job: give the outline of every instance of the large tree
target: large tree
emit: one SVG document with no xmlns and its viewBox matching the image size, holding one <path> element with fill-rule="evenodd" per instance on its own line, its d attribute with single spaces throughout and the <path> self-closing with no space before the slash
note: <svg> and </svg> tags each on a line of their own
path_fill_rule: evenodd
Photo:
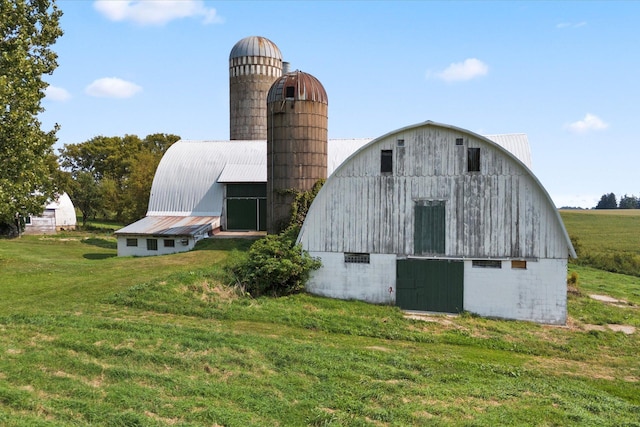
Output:
<svg viewBox="0 0 640 427">
<path fill-rule="evenodd" d="M 97 136 L 79 144 L 66 144 L 60 151 L 61 164 L 72 176 L 76 184 L 83 182 L 83 185 L 74 185 L 69 193 L 76 206 L 82 206 L 83 216 L 94 216 L 99 214 L 106 219 L 114 219 L 121 222 L 130 222 L 142 218 L 146 214 L 150 191 L 156 168 L 165 151 L 181 137 L 177 135 L 159 133 L 149 135 L 142 139 L 135 135 L 126 135 L 122 137 L 113 137 Z M 86 175 L 91 174 L 91 181 Z M 100 193 L 96 198 L 96 191 Z"/>
<path fill-rule="evenodd" d="M 56 182 L 53 178 L 50 159 L 56 138 L 57 127 L 48 131 L 42 130 L 37 115 L 43 111 L 41 104 L 47 84 L 43 79 L 43 75 L 52 74 L 57 66 L 57 57 L 51 47 L 62 34 L 59 24 L 60 13 L 53 0 L 0 0 L 0 227 L 18 232 L 21 227 L 20 219 L 30 214 L 41 214 L 46 200 L 52 198 L 58 190 Z"/>
</svg>

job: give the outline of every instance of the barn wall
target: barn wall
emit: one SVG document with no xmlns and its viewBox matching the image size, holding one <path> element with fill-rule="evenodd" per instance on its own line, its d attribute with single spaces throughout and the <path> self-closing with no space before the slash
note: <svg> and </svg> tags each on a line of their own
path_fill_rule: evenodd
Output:
<svg viewBox="0 0 640 427">
<path fill-rule="evenodd" d="M 47 209 L 43 211 L 42 216 L 31 216 L 30 218 L 31 224 L 25 224 L 25 228 L 23 234 L 27 235 L 50 234 L 56 234 L 56 226 L 55 211 L 52 209 Z"/>
<path fill-rule="evenodd" d="M 336 170 L 316 199 L 307 217 L 301 241 L 306 249 L 311 251 L 389 253 L 414 256 L 414 204 L 421 200 L 442 200 L 446 207 L 445 255 L 455 257 L 548 258 L 567 258 L 568 247 L 563 229 L 554 206 L 528 169 L 495 145 L 473 135 L 453 129 L 434 126 L 422 126 L 391 134 L 366 147 Z M 470 146 L 481 148 L 481 172 L 467 172 L 467 150 Z M 393 150 L 393 173 L 380 173 L 380 150 Z M 456 138 L 463 138 L 463 145 L 456 145 Z M 404 147 L 398 147 L 398 139 L 404 140 Z"/>
<path fill-rule="evenodd" d="M 536 262 L 527 261 L 527 269 L 512 269 L 510 261 L 502 261 L 502 268 L 484 268 L 472 267 L 472 261 L 465 261 L 464 276 L 464 310 L 484 316 L 521 320 L 527 320 L 552 324 L 564 324 L 566 320 L 566 280 L 567 264 L 566 260 L 554 259 L 542 259 Z"/>
<path fill-rule="evenodd" d="M 175 253 L 184 252 L 192 250 L 199 239 L 198 238 L 183 236 L 156 237 L 148 235 L 119 235 L 117 238 L 117 256 L 148 256 L 165 255 Z M 153 238 L 157 239 L 157 250 L 147 250 L 147 244 L 146 240 L 149 238 Z M 174 247 L 164 247 L 164 238 L 168 239 L 172 239 L 176 242 Z M 138 246 L 127 246 L 127 239 L 138 239 Z M 188 245 L 183 245 L 181 241 L 184 237 L 188 239 Z"/>
<path fill-rule="evenodd" d="M 310 252 L 311 256 L 320 258 L 322 263 L 322 269 L 314 272 L 307 286 L 307 291 L 319 295 L 343 299 L 354 299 L 374 303 L 395 303 L 396 259 L 396 255 L 370 254 L 370 264 L 344 263 L 344 253 L 318 252 Z"/>
</svg>

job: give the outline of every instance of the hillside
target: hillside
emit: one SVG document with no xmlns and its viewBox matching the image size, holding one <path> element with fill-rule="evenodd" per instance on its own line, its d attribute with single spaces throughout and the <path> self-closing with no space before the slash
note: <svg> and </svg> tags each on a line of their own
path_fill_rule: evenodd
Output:
<svg viewBox="0 0 640 427">
<path fill-rule="evenodd" d="M 115 241 L 108 235 L 69 234 L 55 237 L 0 240 L 0 331 L 0 424 L 8 426 L 274 426 L 533 425 L 640 425 L 640 365 L 637 359 L 640 337 L 640 278 L 572 265 L 579 276 L 578 288 L 569 295 L 570 322 L 567 327 L 553 327 L 521 322 L 484 319 L 471 316 L 407 316 L 397 308 L 321 298 L 303 294 L 285 298 L 247 298 L 226 287 L 220 267 L 235 249 L 246 250 L 247 242 L 210 240 L 191 253 L 149 258 L 115 258 Z M 596 294 L 614 297 L 615 303 L 589 297 Z M 615 332 L 621 324 L 629 328 L 624 332 Z"/>
</svg>

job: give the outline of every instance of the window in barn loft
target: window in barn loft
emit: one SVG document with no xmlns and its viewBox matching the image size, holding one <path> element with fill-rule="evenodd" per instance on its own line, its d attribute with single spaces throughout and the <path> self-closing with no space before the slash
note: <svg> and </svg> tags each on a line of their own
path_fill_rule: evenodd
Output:
<svg viewBox="0 0 640 427">
<path fill-rule="evenodd" d="M 155 251 L 158 250 L 158 243 L 157 239 L 146 239 L 147 246 L 147 250 L 151 251 Z"/>
<path fill-rule="evenodd" d="M 391 173 L 393 170 L 393 151 L 391 150 L 381 150 L 381 173 Z"/>
<path fill-rule="evenodd" d="M 138 239 L 136 238 L 127 238 L 126 241 L 126 246 L 129 247 L 137 247 L 138 245 Z"/>
<path fill-rule="evenodd" d="M 468 154 L 468 172 L 480 172 L 480 148 L 468 148 L 467 152 Z"/>
<path fill-rule="evenodd" d="M 464 142 L 463 138 L 456 138 L 455 142 L 456 146 L 462 146 Z"/>
<path fill-rule="evenodd" d="M 286 98 L 294 98 L 295 96 L 295 87 L 293 86 L 288 86 L 284 89 L 286 90 L 285 95 Z"/>
</svg>

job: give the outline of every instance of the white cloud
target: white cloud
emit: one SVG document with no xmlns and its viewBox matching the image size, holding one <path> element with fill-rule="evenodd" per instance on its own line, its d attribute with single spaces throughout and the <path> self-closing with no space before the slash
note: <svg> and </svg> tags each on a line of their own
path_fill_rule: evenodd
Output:
<svg viewBox="0 0 640 427">
<path fill-rule="evenodd" d="M 113 21 L 131 21 L 137 24 L 144 25 L 162 25 L 172 20 L 190 17 L 198 17 L 202 18 L 204 23 L 217 23 L 222 22 L 214 8 L 206 8 L 202 0 L 125 0 L 98 0 L 94 2 L 94 8 L 109 19 Z"/>
<path fill-rule="evenodd" d="M 113 77 L 111 78 L 102 78 L 96 80 L 86 87 L 85 91 L 88 95 L 96 97 L 117 98 L 129 98 L 142 91 L 142 87 L 135 84 L 118 78 Z"/>
<path fill-rule="evenodd" d="M 481 61 L 475 58 L 470 58 L 458 63 L 452 63 L 442 71 L 432 75 L 447 82 L 462 81 L 470 80 L 487 74 L 489 69 L 487 65 Z M 431 77 L 432 73 L 428 72 L 427 77 Z"/>
<path fill-rule="evenodd" d="M 574 133 L 586 133 L 590 131 L 596 131 L 603 130 L 608 128 L 609 124 L 605 122 L 601 119 L 595 115 L 587 113 L 583 119 L 565 125 L 565 128 Z"/>
<path fill-rule="evenodd" d="M 60 102 L 66 101 L 72 97 L 69 92 L 63 88 L 58 87 L 50 85 L 44 91 L 45 95 L 48 100 L 57 101 L 62 101 Z"/>
</svg>

